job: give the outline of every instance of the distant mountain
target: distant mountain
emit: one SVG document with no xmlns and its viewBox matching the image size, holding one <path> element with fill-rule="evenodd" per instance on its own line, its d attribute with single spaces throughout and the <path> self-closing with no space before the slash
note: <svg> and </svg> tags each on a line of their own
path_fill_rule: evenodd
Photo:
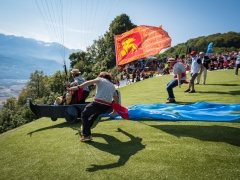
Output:
<svg viewBox="0 0 240 180">
<path fill-rule="evenodd" d="M 43 71 L 45 75 L 50 75 L 54 74 L 58 70 L 63 70 L 63 55 L 65 52 L 65 57 L 64 59 L 66 62 L 68 68 L 70 63 L 68 59 L 70 53 L 82 51 L 79 49 L 69 49 L 57 43 L 48 43 L 32 39 L 10 35 L 0 34 L 0 79 L 29 79 L 31 73 L 37 70 Z"/>
<path fill-rule="evenodd" d="M 19 58 L 15 58 L 7 57 L 0 55 L 0 71 L 1 71 L 0 75 L 0 79 L 29 79 L 30 75 L 30 74 L 35 72 L 35 70 L 43 71 L 45 75 L 50 75 L 54 74 L 57 70 L 63 70 L 63 66 L 59 63 L 53 60 L 40 59 L 28 57 Z"/>
</svg>

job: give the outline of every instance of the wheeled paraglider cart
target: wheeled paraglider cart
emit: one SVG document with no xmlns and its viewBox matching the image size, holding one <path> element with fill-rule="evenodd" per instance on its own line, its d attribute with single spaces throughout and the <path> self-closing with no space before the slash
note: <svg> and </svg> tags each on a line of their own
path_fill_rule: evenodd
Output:
<svg viewBox="0 0 240 180">
<path fill-rule="evenodd" d="M 52 121 L 56 121 L 59 118 L 65 118 L 67 122 L 74 122 L 76 119 L 81 117 L 81 114 L 88 102 L 87 102 L 84 104 L 79 104 L 61 105 L 57 106 L 44 104 L 45 105 L 34 104 L 32 101 L 32 99 L 28 98 L 27 101 L 28 106 L 33 114 L 35 114 L 37 118 L 46 117 L 47 117 L 51 118 Z"/>
</svg>

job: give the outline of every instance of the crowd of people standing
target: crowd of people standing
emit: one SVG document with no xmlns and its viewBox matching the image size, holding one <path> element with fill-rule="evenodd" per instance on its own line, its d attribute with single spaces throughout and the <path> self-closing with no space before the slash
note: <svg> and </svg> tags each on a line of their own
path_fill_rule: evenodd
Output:
<svg viewBox="0 0 240 180">
<path fill-rule="evenodd" d="M 131 82 L 138 82 L 138 81 L 146 79 L 150 77 L 153 77 L 153 75 L 166 75 L 171 73 L 172 71 L 167 62 L 169 58 L 163 58 L 161 59 L 152 59 L 148 60 L 142 59 L 137 61 L 131 62 L 122 66 L 122 71 L 121 75 L 120 80 L 123 80 L 125 76 L 126 79 L 131 78 Z M 238 70 L 240 65 L 238 65 L 240 62 L 238 61 L 240 54 L 240 52 L 232 51 L 233 52 L 220 53 L 212 54 L 208 55 L 202 52 L 196 53 L 196 57 L 198 57 L 202 59 L 206 59 L 204 61 L 202 72 L 201 75 L 196 77 L 197 84 L 201 83 L 200 82 L 200 78 L 202 75 L 203 79 L 202 84 L 205 84 L 206 82 L 207 71 L 210 71 L 222 69 L 231 69 L 236 68 L 236 73 L 235 71 L 236 76 L 238 74 Z M 190 71 L 192 63 L 192 57 L 189 53 L 188 55 L 175 58 L 177 61 L 183 63 L 184 67 L 185 67 L 186 71 Z"/>
<path fill-rule="evenodd" d="M 204 85 L 206 84 L 207 72 L 212 70 L 219 69 L 233 69 L 235 66 L 235 73 L 236 77 L 238 74 L 238 70 L 240 67 L 240 52 L 233 52 L 229 54 L 228 53 L 224 55 L 207 55 L 203 52 L 198 53 L 194 51 L 192 51 L 189 55 L 189 56 L 185 61 L 182 59 L 178 60 L 180 59 L 169 58 L 167 62 L 169 63 L 170 67 L 172 70 L 174 77 L 174 79 L 169 82 L 166 89 L 168 93 L 168 98 L 166 102 L 167 103 L 175 103 L 176 101 L 173 92 L 173 88 L 177 86 L 181 87 L 181 83 L 182 84 L 185 82 L 186 78 L 186 67 L 189 67 L 190 73 L 190 79 L 188 83 L 188 88 L 183 92 L 194 93 L 195 93 L 195 84 L 199 84 L 200 82 L 201 74 L 202 76 L 202 84 Z M 195 81 L 196 79 L 196 83 L 194 83 Z M 214 65 L 213 67 L 211 66 Z"/>
<path fill-rule="evenodd" d="M 123 80 L 125 75 L 128 83 L 131 77 L 131 82 L 137 82 L 154 76 L 155 74 L 159 75 L 174 74 L 174 79 L 170 81 L 167 85 L 167 91 L 169 96 L 167 99 L 166 103 L 176 103 L 175 98 L 173 92 L 173 88 L 187 82 L 186 79 L 186 73 L 190 71 L 190 78 L 188 84 L 188 88 L 183 92 L 191 93 L 195 93 L 195 84 L 201 84 L 205 85 L 207 80 L 207 75 L 208 71 L 223 69 L 235 69 L 235 75 L 238 76 L 238 70 L 240 67 L 240 52 L 236 52 L 236 51 L 224 53 L 210 54 L 206 54 L 202 52 L 197 53 L 196 51 L 191 51 L 188 55 L 179 57 L 171 57 L 162 59 L 146 60 L 148 61 L 143 60 L 132 62 L 123 66 L 121 77 L 121 80 Z"/>
</svg>

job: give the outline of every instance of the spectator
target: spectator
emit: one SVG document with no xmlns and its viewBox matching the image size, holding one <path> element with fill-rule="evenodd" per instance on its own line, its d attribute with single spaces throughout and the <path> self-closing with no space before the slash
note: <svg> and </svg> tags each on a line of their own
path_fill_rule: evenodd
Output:
<svg viewBox="0 0 240 180">
<path fill-rule="evenodd" d="M 120 76 L 120 80 L 123 81 L 124 80 L 123 73 L 123 71 Z"/>
<path fill-rule="evenodd" d="M 132 73 L 132 82 L 134 82 L 136 77 L 136 73 L 137 69 L 134 69 Z"/>
<path fill-rule="evenodd" d="M 236 60 L 236 68 L 235 66 L 236 70 L 235 68 L 235 73 L 236 77 L 238 74 L 238 70 L 240 67 L 240 52 L 239 50 L 238 55 L 237 54 L 235 58 Z"/>
<path fill-rule="evenodd" d="M 89 88 L 87 86 L 83 88 L 83 92 L 82 92 L 80 101 L 78 101 L 78 96 L 79 96 L 78 92 L 79 90 L 74 92 L 73 97 L 72 95 L 72 100 L 70 104 L 84 104 L 87 97 L 89 96 L 90 92 Z M 71 87 L 75 86 L 80 85 L 86 81 L 81 75 L 81 74 L 78 69 L 73 69 L 71 72 L 72 75 L 74 79 L 74 81 L 70 83 L 68 82 L 64 83 L 69 87 Z"/>
<path fill-rule="evenodd" d="M 228 60 L 224 60 L 223 67 L 223 69 L 229 69 L 229 64 Z"/>
<path fill-rule="evenodd" d="M 167 62 L 164 66 L 163 70 L 162 71 L 162 75 L 169 74 L 170 74 L 170 71 L 168 63 Z"/>
<path fill-rule="evenodd" d="M 167 103 L 175 103 L 175 97 L 173 93 L 173 88 L 177 86 L 181 87 L 181 86 L 186 80 L 186 71 L 184 66 L 181 62 L 177 62 L 174 58 L 170 58 L 168 59 L 169 67 L 173 69 L 172 71 L 174 76 L 174 79 L 169 82 L 168 82 L 166 90 L 167 90 L 168 94 L 168 98 L 166 102 Z"/>
<path fill-rule="evenodd" d="M 140 81 L 141 79 L 140 80 L 141 74 L 139 68 L 136 72 L 136 82 Z"/>
<path fill-rule="evenodd" d="M 130 78 L 130 74 L 128 72 L 126 75 L 126 85 L 131 84 Z"/>
<path fill-rule="evenodd" d="M 154 75 L 154 71 L 150 71 L 149 77 L 153 77 Z"/>
<path fill-rule="evenodd" d="M 201 74 L 203 74 L 202 84 L 205 85 L 207 76 L 207 71 L 209 68 L 210 64 L 210 60 L 208 56 L 204 56 L 204 52 L 200 52 L 199 55 L 199 59 L 201 60 L 202 64 L 202 73 L 197 76 L 197 79 L 196 84 L 199 84 L 201 78 Z"/>
<path fill-rule="evenodd" d="M 134 63 L 131 63 L 129 69 L 129 73 L 133 73 L 133 71 L 135 68 L 135 67 Z"/>
<path fill-rule="evenodd" d="M 209 68 L 210 71 L 214 70 L 215 65 L 214 62 L 213 58 L 211 56 L 210 59 L 210 70 Z"/>
<path fill-rule="evenodd" d="M 162 74 L 162 70 L 163 68 L 161 64 L 162 63 L 157 63 L 157 67 L 158 75 Z"/>
<path fill-rule="evenodd" d="M 195 50 L 194 52 L 193 50 L 190 54 L 192 58 L 191 73 L 190 81 L 189 84 L 188 89 L 183 92 L 195 93 L 196 92 L 194 86 L 194 81 L 198 75 L 199 74 L 201 74 L 202 70 L 202 63 L 201 61 L 196 54 Z"/>
<path fill-rule="evenodd" d="M 218 57 L 218 67 L 219 69 L 223 69 L 223 65 L 225 56 L 221 55 Z"/>
</svg>

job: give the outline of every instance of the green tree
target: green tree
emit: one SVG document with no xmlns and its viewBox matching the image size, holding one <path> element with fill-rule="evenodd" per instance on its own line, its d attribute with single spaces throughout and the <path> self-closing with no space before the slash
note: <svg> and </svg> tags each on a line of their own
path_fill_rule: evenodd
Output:
<svg viewBox="0 0 240 180">
<path fill-rule="evenodd" d="M 30 76 L 30 80 L 27 84 L 27 92 L 28 96 L 32 98 L 34 100 L 39 102 L 37 103 L 47 103 L 47 101 L 46 97 L 48 97 L 50 93 L 51 92 L 50 87 L 49 77 L 44 75 L 43 71 L 40 71 L 36 70 L 33 74 L 32 72 Z"/>
<path fill-rule="evenodd" d="M 91 76 L 95 77 L 102 71 L 106 71 L 107 69 L 107 65 L 105 61 L 104 60 L 107 54 L 107 43 L 103 37 L 102 37 L 98 39 L 100 40 L 95 40 L 93 44 L 89 47 L 87 48 L 87 52 L 88 52 L 93 55 L 92 56 L 94 60 L 92 66 L 92 71 Z"/>
<path fill-rule="evenodd" d="M 72 69 L 73 68 L 79 69 L 79 70 L 86 79 L 90 79 L 88 77 L 88 75 L 91 71 L 92 67 L 94 63 L 94 55 L 93 57 L 90 53 L 86 52 L 81 51 L 83 52 L 72 53 L 69 57 L 70 61 L 70 65 Z"/>
<path fill-rule="evenodd" d="M 28 89 L 27 88 L 23 88 L 21 92 L 18 97 L 18 101 L 17 102 L 19 106 L 22 106 L 26 104 L 28 96 Z"/>
<path fill-rule="evenodd" d="M 32 121 L 36 118 L 35 117 L 30 111 L 27 105 L 26 100 L 24 104 L 21 102 L 22 100 L 20 102 L 14 97 L 10 97 L 3 103 L 3 107 L 1 111 L 0 112 L 0 133 L 2 133 L 12 129 L 15 128 Z M 22 95 L 21 98 L 23 97 Z"/>
<path fill-rule="evenodd" d="M 162 53 L 157 55 L 158 58 L 170 57 L 174 57 L 177 55 L 182 55 L 186 54 L 187 47 L 189 47 L 193 50 L 199 52 L 201 51 L 206 52 L 209 44 L 211 42 L 213 42 L 213 53 L 221 53 L 235 51 L 239 51 L 240 47 L 240 33 L 233 32 L 230 32 L 226 33 L 222 33 L 224 34 L 219 33 L 207 36 L 203 36 L 189 39 L 187 42 L 179 44 L 170 48 Z"/>
<path fill-rule="evenodd" d="M 115 67 L 116 65 L 116 57 L 115 46 L 114 35 L 118 35 L 130 30 L 136 27 L 136 25 L 132 23 L 128 15 L 125 14 L 121 14 L 114 19 L 110 25 L 109 30 L 109 31 L 105 33 L 104 38 L 107 43 L 106 46 L 106 56 L 103 61 L 105 61 L 107 66 L 106 68 L 109 69 L 111 69 Z"/>
<path fill-rule="evenodd" d="M 1 128 L 1 133 L 9 130 L 14 128 L 15 127 L 16 127 L 13 120 L 15 119 L 14 116 L 18 113 L 16 113 L 18 108 L 17 101 L 15 97 L 11 97 L 9 98 L 4 102 L 3 103 L 3 107 L 1 113 L 0 126 L 1 126 L 0 130 Z"/>
<path fill-rule="evenodd" d="M 49 77 L 48 82 L 49 82 L 48 86 L 49 85 L 50 92 L 59 93 L 57 94 L 62 94 L 64 92 L 65 88 L 64 83 L 69 80 L 69 79 L 64 72 L 58 71 L 57 72 L 52 75 L 54 76 Z M 49 94 L 48 92 L 47 94 Z"/>
</svg>

